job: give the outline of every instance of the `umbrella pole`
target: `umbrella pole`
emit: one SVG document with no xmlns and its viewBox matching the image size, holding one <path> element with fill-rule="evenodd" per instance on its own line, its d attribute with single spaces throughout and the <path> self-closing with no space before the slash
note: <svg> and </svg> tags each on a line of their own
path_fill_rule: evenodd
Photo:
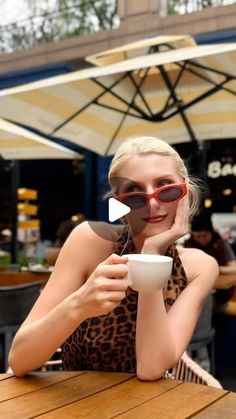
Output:
<svg viewBox="0 0 236 419">
<path fill-rule="evenodd" d="M 206 141 L 198 140 L 199 159 L 199 175 L 204 183 L 207 184 L 207 170 L 206 172 L 207 164 L 207 155 L 206 151 L 205 142 Z"/>
<path fill-rule="evenodd" d="M 17 224 L 18 212 L 17 208 L 18 200 L 17 190 L 19 186 L 19 161 L 14 160 L 12 163 L 12 167 L 11 186 L 11 191 L 12 213 L 12 232 L 11 253 L 11 263 L 17 263 Z"/>
<path fill-rule="evenodd" d="M 204 210 L 205 209 L 204 204 L 205 197 L 208 195 L 209 190 L 207 174 L 207 159 L 206 142 L 201 140 L 198 140 L 198 175 L 201 181 L 203 182 L 204 186 L 204 195 L 201 199 L 201 201 L 199 207 L 200 212 Z"/>
<path fill-rule="evenodd" d="M 85 166 L 84 189 L 84 212 L 86 219 L 95 220 L 97 215 L 97 201 L 96 203 L 97 192 L 96 188 L 97 184 L 97 158 L 96 154 L 90 151 L 86 150 L 84 153 L 85 157 L 85 162 L 86 162 Z"/>
</svg>

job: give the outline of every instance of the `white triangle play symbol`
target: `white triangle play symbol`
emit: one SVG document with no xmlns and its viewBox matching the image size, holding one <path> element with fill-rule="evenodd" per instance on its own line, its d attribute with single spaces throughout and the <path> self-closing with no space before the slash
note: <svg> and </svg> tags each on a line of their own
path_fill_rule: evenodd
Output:
<svg viewBox="0 0 236 419">
<path fill-rule="evenodd" d="M 109 200 L 108 213 L 108 217 L 110 222 L 113 222 L 119 219 L 123 216 L 127 214 L 131 211 L 130 207 L 113 198 L 110 198 Z"/>
</svg>

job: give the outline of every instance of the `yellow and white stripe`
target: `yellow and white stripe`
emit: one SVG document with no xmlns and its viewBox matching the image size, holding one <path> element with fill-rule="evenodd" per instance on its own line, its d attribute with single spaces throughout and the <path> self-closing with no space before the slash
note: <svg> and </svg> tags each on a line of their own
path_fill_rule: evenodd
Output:
<svg viewBox="0 0 236 419">
<path fill-rule="evenodd" d="M 73 151 L 40 136 L 16 125 L 0 119 L 0 156 L 5 159 L 10 160 L 33 159 L 74 159 L 83 158 L 80 154 Z"/>
<path fill-rule="evenodd" d="M 148 54 L 151 47 L 157 47 L 161 50 L 167 50 L 170 48 L 182 48 L 192 46 L 196 46 L 194 38 L 189 35 L 162 35 L 159 36 L 148 38 L 134 42 L 118 47 L 95 54 L 86 57 L 86 61 L 97 66 L 106 65 L 118 62 L 139 56 L 143 56 Z M 167 44 L 171 46 L 168 49 Z"/>
<path fill-rule="evenodd" d="M 162 65 L 165 69 L 173 85 L 180 66 L 190 60 L 194 63 L 211 67 L 220 72 L 226 72 L 234 78 L 225 84 L 226 88 L 236 92 L 236 43 L 215 45 L 187 46 L 174 50 L 155 53 L 144 56 L 140 56 L 105 66 L 90 68 L 0 91 L 0 116 L 10 119 L 37 129 L 43 133 L 65 139 L 102 155 L 114 153 L 120 143 L 130 136 L 147 135 L 159 136 L 171 144 L 190 141 L 190 137 L 179 114 L 160 122 L 151 122 L 144 118 L 137 118 L 138 112 L 132 108 L 135 103 L 143 112 L 147 112 L 140 95 L 135 95 L 134 84 L 127 75 L 131 74 L 136 83 L 141 85 L 140 89 L 146 101 L 154 114 L 161 111 L 169 94 L 160 72 Z M 217 139 L 235 137 L 236 127 L 236 95 L 225 90 L 221 90 L 186 109 L 185 113 L 198 140 Z M 212 88 L 214 83 L 220 83 L 225 79 L 222 75 L 201 68 L 195 67 L 198 74 L 209 81 L 203 80 L 190 72 L 184 72 L 178 85 L 175 90 L 179 99 L 183 103 L 187 103 Z M 123 115 L 120 111 L 127 112 L 131 111 L 133 115 Z M 149 72 L 147 78 L 143 79 L 145 71 Z M 105 88 L 111 88 L 112 94 Z M 102 86 L 98 85 L 94 80 L 98 81 Z"/>
</svg>

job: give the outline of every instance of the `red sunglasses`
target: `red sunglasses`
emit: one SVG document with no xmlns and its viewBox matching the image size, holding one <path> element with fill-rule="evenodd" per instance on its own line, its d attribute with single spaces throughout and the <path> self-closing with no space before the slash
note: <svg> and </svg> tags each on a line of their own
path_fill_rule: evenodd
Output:
<svg viewBox="0 0 236 419">
<path fill-rule="evenodd" d="M 151 198 L 155 198 L 159 205 L 164 205 L 173 204 L 177 202 L 184 197 L 187 193 L 187 187 L 185 182 L 180 184 L 172 184 L 164 186 L 159 188 L 154 192 L 150 194 L 143 192 L 132 192 L 123 194 L 115 197 L 115 198 L 132 209 L 131 210 L 135 209 L 139 209 L 143 207 L 148 203 Z"/>
</svg>

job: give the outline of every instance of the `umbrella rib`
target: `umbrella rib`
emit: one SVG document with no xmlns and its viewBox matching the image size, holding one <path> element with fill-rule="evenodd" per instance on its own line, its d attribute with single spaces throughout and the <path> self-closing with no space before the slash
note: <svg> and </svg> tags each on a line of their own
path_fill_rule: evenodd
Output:
<svg viewBox="0 0 236 419">
<path fill-rule="evenodd" d="M 173 89 L 177 89 L 176 88 L 182 76 L 186 66 L 186 62 L 184 62 L 184 65 L 181 65 L 180 68 L 179 74 L 178 74 L 174 83 L 173 84 Z M 169 107 L 172 107 L 171 103 L 170 105 L 169 102 L 170 104 L 170 99 L 173 99 L 171 93 L 170 94 L 166 101 L 166 106 L 165 104 L 163 111 L 161 112 L 165 112 Z"/>
<path fill-rule="evenodd" d="M 194 99 L 188 103 L 184 105 L 182 105 L 180 104 L 178 109 L 167 116 L 162 119 L 165 120 L 166 120 L 180 112 L 180 109 L 184 111 L 185 110 L 209 96 L 210 96 L 215 93 L 222 88 L 222 85 L 227 82 L 226 80 L 221 83 L 217 85 L 216 85 L 211 89 Z"/>
<path fill-rule="evenodd" d="M 56 127 L 49 135 L 53 135 L 54 134 L 60 129 L 68 123 L 85 110 L 92 104 L 96 103 L 96 104 L 100 105 L 98 102 L 98 101 L 107 91 L 108 90 L 103 87 L 105 86 L 100 85 L 101 88 L 102 86 L 104 90 L 92 100 L 85 105 L 80 109 L 74 113 L 68 118 Z M 111 88 L 112 88 L 118 84 L 121 80 L 127 77 L 127 75 L 125 74 L 118 80 L 114 82 L 111 86 Z M 97 80 L 95 79 L 90 79 L 94 82 L 97 83 Z"/>
<path fill-rule="evenodd" d="M 128 115 L 134 117 L 134 118 L 150 120 L 150 118 L 147 118 L 145 115 L 143 116 L 139 114 L 133 114 L 132 112 L 128 111 L 121 110 L 112 106 L 104 104 L 98 103 L 97 104 L 97 105 L 103 108 L 107 109 L 120 113 L 124 115 Z M 127 103 L 128 106 L 131 106 L 129 105 L 131 104 Z"/>
<path fill-rule="evenodd" d="M 236 78 L 236 76 L 229 75 L 228 73 L 221 71 L 205 65 L 189 60 L 187 61 L 190 62 L 193 66 L 201 68 L 201 69 L 213 72 L 216 74 L 226 77 L 230 77 L 234 79 Z"/>
<path fill-rule="evenodd" d="M 180 105 L 180 102 L 176 94 L 170 79 L 169 78 L 167 74 L 167 73 L 162 65 L 158 66 L 162 75 L 164 81 L 170 93 L 171 98 L 172 97 L 177 108 L 177 112 L 171 114 L 172 116 L 176 113 L 179 113 L 188 132 L 192 141 L 197 141 L 196 137 L 187 117 L 184 112 L 185 108 Z"/>
<path fill-rule="evenodd" d="M 191 69 L 188 69 L 188 71 L 194 74 L 203 80 L 207 81 L 215 86 L 217 86 L 217 84 L 216 83 L 205 76 L 202 75 Z M 236 77 L 230 75 L 226 73 L 224 74 L 220 74 L 225 77 L 225 79 L 224 83 L 226 83 L 232 80 L 236 79 Z M 229 88 L 222 85 L 221 88 L 223 90 L 234 95 L 236 94 L 236 92 Z M 209 68 L 208 71 L 210 71 L 214 72 L 215 70 L 211 68 Z M 190 62 L 190 65 L 195 65 L 195 63 Z"/>
<path fill-rule="evenodd" d="M 147 77 L 143 77 L 142 80 L 139 85 L 136 83 L 129 73 L 128 72 L 126 76 L 130 78 L 130 79 L 134 85 L 136 90 L 135 89 L 134 95 L 132 99 L 129 103 L 121 98 L 120 97 L 119 95 L 107 89 L 112 94 L 121 100 L 124 104 L 128 106 L 127 110 L 125 111 L 116 108 L 112 106 L 107 104 L 97 103 L 99 106 L 112 110 L 116 112 L 121 113 L 126 117 L 127 115 L 131 116 L 135 118 L 149 120 L 147 121 L 152 121 L 154 116 L 145 99 L 140 91 L 140 87 L 144 82 L 146 78 Z M 142 112 L 142 110 L 134 104 L 135 97 L 137 96 L 138 93 L 142 98 L 147 107 L 150 112 L 150 115 L 146 114 L 147 113 Z M 106 89 L 106 87 L 102 85 L 102 83 L 95 80 L 96 84 L 97 83 L 105 89 Z M 138 114 L 133 114 L 135 113 L 130 112 L 130 108 L 134 110 L 137 110 Z M 148 67 L 146 70 L 146 74 L 148 73 L 149 69 Z"/>
<path fill-rule="evenodd" d="M 108 88 L 105 86 L 99 81 L 95 79 L 93 80 L 101 87 L 119 100 L 124 104 L 128 106 L 130 106 L 130 103 L 126 101 L 126 100 L 110 89 L 114 87 L 112 86 Z M 144 119 L 146 116 L 146 114 L 142 111 L 143 110 L 136 105 L 134 103 L 132 106 L 133 110 L 135 110 L 141 115 L 142 115 Z M 108 107 L 110 106 L 102 104 L 98 103 L 98 105 Z M 125 77 L 129 77 L 129 73 L 131 72 L 127 72 L 125 75 Z M 125 112 L 121 111 L 119 112 L 123 113 Z M 137 94 L 137 92 L 134 93 Z M 134 116 L 136 115 L 131 115 Z M 112 110 L 112 107 L 111 108 Z"/>
<path fill-rule="evenodd" d="M 160 52 L 161 50 L 160 46 L 165 46 L 171 50 L 175 49 L 174 47 L 167 43 L 165 43 L 158 45 L 154 45 L 150 48 L 149 53 L 155 52 L 153 53 Z M 158 113 L 158 115 L 161 115 L 167 111 L 167 110 L 173 106 L 170 102 L 171 98 L 173 101 L 173 98 L 171 92 L 170 93 L 167 99 L 166 98 L 166 103 L 161 112 Z M 185 66 L 185 62 L 184 64 L 181 68 L 181 70 L 178 75 L 173 85 L 173 89 L 175 89 L 182 75 Z M 156 67 L 158 68 L 159 66 L 157 65 Z M 156 115 L 157 117 L 157 114 Z"/>
<path fill-rule="evenodd" d="M 148 67 L 147 69 L 146 67 L 144 78 L 143 76 L 142 80 L 139 85 L 137 84 L 132 76 L 132 73 L 129 74 L 129 77 L 134 86 L 135 86 L 136 90 L 136 94 L 135 97 L 138 94 L 141 98 L 143 102 L 151 116 L 153 116 L 153 114 L 150 107 L 149 106 L 147 102 L 140 89 L 140 88 L 145 81 L 147 77 L 150 67 Z M 133 99 L 134 101 L 134 98 Z"/>
<path fill-rule="evenodd" d="M 129 106 L 128 107 L 125 113 L 124 113 L 118 126 L 114 133 L 112 138 L 105 152 L 105 155 L 107 155 L 116 137 L 122 126 L 127 115 L 130 115 L 129 110 L 132 106 L 137 95 L 138 93 L 139 95 L 139 89 L 144 82 L 146 78 L 147 72 L 148 74 L 148 70 L 147 68 L 145 77 L 142 79 L 139 85 L 135 84 L 136 90 L 137 91 L 135 91 Z M 132 77 L 131 80 L 133 81 Z"/>
<path fill-rule="evenodd" d="M 209 78 L 208 77 L 203 75 L 192 69 L 188 66 L 194 65 L 194 63 L 190 60 L 184 62 L 184 65 L 181 64 L 181 62 L 176 62 L 175 64 L 180 67 L 182 68 L 185 67 L 185 71 L 187 71 L 192 74 L 198 77 L 202 80 L 204 80 L 214 85 L 215 85 L 215 82 L 214 82 Z"/>
<path fill-rule="evenodd" d="M 195 75 L 201 79 L 206 81 L 215 86 L 217 85 L 216 83 L 207 77 L 190 68 L 187 66 L 186 65 L 186 70 Z M 235 77 L 226 73 L 221 75 L 225 76 L 226 80 L 224 81 L 227 82 L 235 79 Z M 235 95 L 236 93 L 235 91 L 224 86 L 221 86 L 221 89 Z M 195 63 L 190 60 L 189 61 L 185 62 L 191 66 L 192 64 L 194 67 Z M 215 70 L 214 69 L 209 67 L 208 70 L 209 71 L 215 72 Z M 181 68 L 183 67 L 180 63 L 176 63 L 176 65 L 180 66 Z"/>
<path fill-rule="evenodd" d="M 105 151 L 105 156 L 108 155 L 109 150 L 111 147 L 117 135 L 120 130 L 127 115 L 127 111 L 126 113 L 124 113 L 119 124 L 114 133 Z"/>
<path fill-rule="evenodd" d="M 184 65 L 181 66 L 181 69 L 172 87 L 172 89 L 170 93 L 168 98 L 166 99 L 166 103 L 162 111 L 158 113 L 160 115 L 164 114 L 168 109 L 169 108 L 173 107 L 173 104 L 170 104 L 170 100 L 172 99 L 173 101 L 172 90 L 174 90 L 179 82 L 179 81 L 182 76 L 186 64 L 184 61 Z M 156 45 L 152 47 L 154 52 L 161 52 L 160 45 Z M 164 43 L 161 45 L 165 46 L 171 50 L 177 49 L 167 43 Z M 158 69 L 158 64 L 157 67 Z M 157 114 L 155 115 L 157 116 Z"/>
</svg>

